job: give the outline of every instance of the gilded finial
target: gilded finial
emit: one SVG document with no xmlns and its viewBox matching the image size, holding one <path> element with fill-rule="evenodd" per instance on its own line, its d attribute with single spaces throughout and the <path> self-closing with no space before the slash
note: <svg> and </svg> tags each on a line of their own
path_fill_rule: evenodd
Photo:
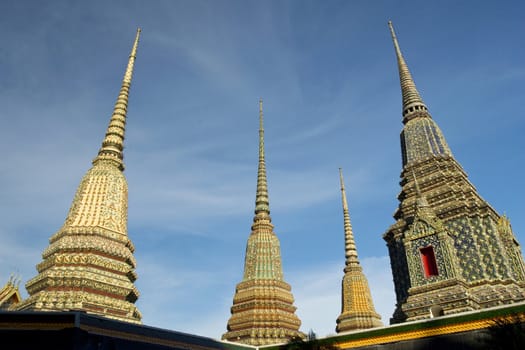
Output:
<svg viewBox="0 0 525 350">
<path fill-rule="evenodd" d="M 394 28 L 393 29 L 393 24 L 391 20 L 389 20 L 388 23 L 391 34 L 394 44 L 395 49 L 399 56 L 402 56 L 398 43 Z"/>
<path fill-rule="evenodd" d="M 427 107 L 424 103 L 417 89 L 401 51 L 399 45 L 393 26 L 392 21 L 388 22 L 396 54 L 402 92 L 403 106 L 403 121 L 404 123 L 413 118 L 419 116 L 426 116 L 430 117 Z"/>
<path fill-rule="evenodd" d="M 255 215 L 256 213 L 256 220 L 260 215 L 269 216 L 270 212 L 269 207 L 269 199 L 267 185 L 267 181 L 265 163 L 264 140 L 263 112 L 263 102 L 261 97 L 259 100 L 259 152 L 258 175 L 257 183 L 256 202 Z"/>
<path fill-rule="evenodd" d="M 93 164 L 97 164 L 100 160 L 108 160 L 115 164 L 122 171 L 124 170 L 123 155 L 125 132 L 126 117 L 129 92 L 133 73 L 133 69 L 137 51 L 141 29 L 138 28 L 133 46 L 131 50 L 127 67 L 124 76 L 121 87 L 106 134 L 101 147 L 96 158 L 94 159 Z"/>
<path fill-rule="evenodd" d="M 348 208 L 346 196 L 343 177 L 342 168 L 339 168 L 340 182 L 341 187 L 341 191 L 343 195 L 342 198 L 343 206 L 343 210 L 348 210 Z"/>
<path fill-rule="evenodd" d="M 259 130 L 261 131 L 265 130 L 263 128 L 263 101 L 261 97 L 259 100 Z"/>
<path fill-rule="evenodd" d="M 343 210 L 344 222 L 345 244 L 345 248 L 346 266 L 354 265 L 359 264 L 355 242 L 351 224 L 350 219 L 345 189 L 342 168 L 339 168 L 340 181 L 341 189 Z"/>
<path fill-rule="evenodd" d="M 17 288 L 18 288 L 21 281 L 21 279 L 19 275 L 14 273 L 11 273 L 7 283 L 7 285 Z"/>
</svg>

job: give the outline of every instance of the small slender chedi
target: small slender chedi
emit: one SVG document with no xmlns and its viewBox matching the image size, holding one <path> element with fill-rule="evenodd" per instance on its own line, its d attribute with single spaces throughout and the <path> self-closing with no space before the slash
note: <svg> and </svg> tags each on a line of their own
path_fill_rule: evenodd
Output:
<svg viewBox="0 0 525 350">
<path fill-rule="evenodd" d="M 221 338 L 225 340 L 253 345 L 261 345 L 282 343 L 286 342 L 292 338 L 305 336 L 299 330 L 301 322 L 295 314 L 296 308 L 293 304 L 294 300 L 290 285 L 284 282 L 281 261 L 280 244 L 276 235 L 273 231 L 270 215 L 265 162 L 262 99 L 259 103 L 259 158 L 255 214 L 251 231 L 247 244 L 243 280 L 237 285 L 231 309 L 231 316 L 227 325 L 227 331 Z"/>
<path fill-rule="evenodd" d="M 389 22 L 390 29 L 397 59 L 402 95 L 402 113 L 404 126 L 401 135 L 402 161 L 401 183 L 402 188 L 398 197 L 399 205 L 394 215 L 395 222 L 383 236 L 388 246 L 395 288 L 397 303 L 391 323 L 395 323 L 431 317 L 430 310 L 440 309 L 445 315 L 517 302 L 525 301 L 525 267 L 520 247 L 506 217 L 500 215 L 481 197 L 452 153 L 440 129 L 431 116 L 417 89 L 401 51 L 391 22 Z"/>
<path fill-rule="evenodd" d="M 132 283 L 136 280 L 134 248 L 127 234 L 127 219 L 128 193 L 127 182 L 123 174 L 123 145 L 129 92 L 140 33 L 138 29 L 122 84 L 104 140 L 96 158 L 92 162 L 92 167 L 84 176 L 78 188 L 66 219 L 61 229 L 50 238 L 50 243 L 42 255 L 43 261 L 37 265 L 38 275 L 27 282 L 26 288 L 30 296 L 18 306 L 17 310 L 57 311 L 78 310 L 132 323 L 140 323 L 141 315 L 134 304 L 140 294 Z"/>
<path fill-rule="evenodd" d="M 342 284 L 342 311 L 337 320 L 336 332 L 338 333 L 347 331 L 377 327 L 383 326 L 380 315 L 375 310 L 367 279 L 363 272 L 362 268 L 359 261 L 350 219 L 343 177 L 342 170 L 339 168 L 342 199 L 344 222 L 345 244 L 345 257 L 346 259 Z"/>
</svg>

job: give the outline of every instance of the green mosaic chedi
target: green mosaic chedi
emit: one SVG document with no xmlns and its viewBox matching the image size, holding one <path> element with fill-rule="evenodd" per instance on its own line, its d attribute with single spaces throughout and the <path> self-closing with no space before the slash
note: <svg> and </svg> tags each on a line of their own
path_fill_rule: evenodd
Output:
<svg viewBox="0 0 525 350">
<path fill-rule="evenodd" d="M 273 230 L 274 226 L 271 222 L 265 160 L 262 99 L 259 103 L 259 151 L 258 174 L 254 217 L 250 235 L 247 242 L 243 280 L 237 284 L 231 311 L 231 316 L 227 324 L 227 332 L 223 334 L 222 339 L 235 342 L 259 346 L 271 344 L 284 343 L 292 339 L 305 338 L 304 334 L 299 331 L 301 322 L 295 313 L 296 309 L 290 285 L 284 281 L 281 260 L 280 243 Z"/>
<path fill-rule="evenodd" d="M 416 87 L 400 49 L 391 23 L 389 23 L 397 58 L 403 102 L 403 129 L 401 133 L 401 142 L 403 166 L 400 184 L 402 188 L 398 196 L 399 205 L 394 215 L 395 222 L 384 235 L 389 251 L 397 301 L 396 309 L 390 322 L 394 323 L 431 317 L 429 309 L 438 305 L 446 315 L 525 300 L 525 266 L 519 245 L 512 231 L 509 220 L 505 216 L 501 216 L 481 197 L 452 153 L 441 131 L 432 118 Z"/>
</svg>

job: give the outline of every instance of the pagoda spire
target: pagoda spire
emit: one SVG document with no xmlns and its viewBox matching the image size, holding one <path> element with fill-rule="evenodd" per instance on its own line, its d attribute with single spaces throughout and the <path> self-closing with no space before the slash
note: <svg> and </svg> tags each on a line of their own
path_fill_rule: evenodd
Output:
<svg viewBox="0 0 525 350">
<path fill-rule="evenodd" d="M 278 238 L 273 231 L 274 226 L 271 222 L 265 160 L 264 139 L 263 110 L 263 101 L 259 98 L 259 154 L 257 178 L 257 184 L 254 215 L 251 235 L 248 244 L 253 250 L 247 250 L 244 277 L 245 280 L 253 278 L 258 278 L 283 280 L 283 273 L 281 263 L 281 258 Z M 265 252 L 258 251 L 267 243 L 266 239 L 271 239 L 277 248 L 274 253 L 269 255 Z M 267 237 L 268 233 L 272 235 Z"/>
<path fill-rule="evenodd" d="M 283 274 L 279 240 L 274 232 L 270 217 L 264 149 L 264 133 L 262 99 L 259 99 L 259 154 L 255 208 L 255 214 L 251 228 L 251 233 L 247 241 L 243 280 L 237 285 L 231 309 L 231 316 L 227 325 L 227 332 L 221 337 L 225 340 L 253 345 L 263 345 L 283 343 L 297 337 L 303 338 L 304 334 L 299 331 L 301 322 L 295 314 L 296 308 L 293 304 L 294 300 L 290 285 L 284 281 Z"/>
<path fill-rule="evenodd" d="M 340 181 L 342 197 L 343 212 L 344 222 L 345 244 L 345 250 L 346 266 L 345 270 L 354 265 L 359 265 L 358 257 L 351 225 L 348 207 L 345 189 L 343 175 L 342 170 L 343 169 L 339 168 Z"/>
<path fill-rule="evenodd" d="M 37 266 L 38 274 L 25 284 L 29 297 L 17 305 L 17 310 L 57 311 L 78 310 L 132 323 L 141 323 L 141 315 L 134 303 L 139 298 L 139 292 L 133 284 L 137 277 L 135 270 L 134 246 L 128 237 L 127 230 L 128 187 L 123 172 L 123 141 L 129 90 L 140 33 L 138 29 L 122 84 L 105 137 L 97 157 L 92 161 L 92 166 L 82 178 L 63 226 L 49 240 L 49 245 L 42 254 L 42 261 Z"/>
<path fill-rule="evenodd" d="M 125 135 L 125 129 L 129 91 L 131 84 L 134 66 L 141 29 L 138 28 L 133 46 L 130 54 L 128 64 L 123 79 L 120 91 L 116 101 L 110 121 L 101 147 L 96 158 L 92 161 L 94 165 L 102 160 L 109 160 L 114 163 L 122 171 L 124 170 L 123 155 L 123 146 Z"/>
<path fill-rule="evenodd" d="M 270 212 L 269 207 L 269 199 L 267 181 L 265 160 L 264 139 L 263 111 L 263 102 L 261 97 L 259 100 L 259 152 L 258 173 L 257 182 L 256 201 L 256 205 L 255 210 L 256 218 L 269 217 Z"/>
<path fill-rule="evenodd" d="M 396 35 L 391 21 L 388 22 L 396 53 L 403 101 L 403 122 L 405 123 L 409 120 L 418 116 L 425 116 L 430 117 L 428 110 L 419 93 L 400 49 Z"/>
<path fill-rule="evenodd" d="M 374 306 L 367 279 L 363 272 L 358 259 L 357 252 L 351 225 L 344 183 L 342 169 L 339 168 L 343 209 L 345 242 L 345 255 L 346 259 L 344 271 L 345 274 L 342 281 L 342 311 L 337 320 L 336 332 L 339 333 L 353 330 L 364 329 L 383 326 L 380 315 L 376 311 Z"/>
<path fill-rule="evenodd" d="M 451 157 L 452 153 L 440 129 L 431 117 L 425 104 L 419 94 L 404 58 L 401 52 L 395 32 L 391 21 L 388 22 L 397 58 L 401 89 L 403 109 L 402 113 L 405 126 L 402 133 L 402 158 L 404 166 L 410 163 L 414 163 L 435 156 Z"/>
</svg>

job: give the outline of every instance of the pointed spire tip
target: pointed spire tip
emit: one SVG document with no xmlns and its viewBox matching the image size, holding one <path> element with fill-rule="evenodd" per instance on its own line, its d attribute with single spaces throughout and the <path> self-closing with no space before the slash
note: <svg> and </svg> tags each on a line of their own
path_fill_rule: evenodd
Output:
<svg viewBox="0 0 525 350">
<path fill-rule="evenodd" d="M 122 82 L 121 88 L 115 104 L 108 128 L 100 149 L 97 156 L 92 163 L 96 164 L 99 160 L 104 159 L 113 161 L 122 172 L 124 170 L 123 155 L 127 109 L 129 90 L 131 83 L 138 44 L 141 29 L 138 27 L 136 36 L 130 54 L 126 70 Z"/>
<path fill-rule="evenodd" d="M 400 55 L 399 43 L 398 45 L 397 39 L 393 25 L 392 20 L 391 22 L 389 19 L 388 24 L 390 30 L 391 36 L 394 42 L 394 45 L 397 52 L 399 49 L 399 53 Z"/>
<path fill-rule="evenodd" d="M 262 98 L 260 98 L 259 101 L 259 160 L 258 171 L 257 186 L 256 203 L 256 207 L 255 211 L 256 215 L 263 212 L 269 215 L 269 203 L 267 187 L 266 168 L 265 162 L 264 141 L 263 109 Z"/>
<path fill-rule="evenodd" d="M 402 96 L 402 107 L 403 123 L 405 123 L 409 120 L 418 116 L 430 117 L 428 110 L 421 97 L 418 91 L 401 51 L 395 31 L 391 20 L 388 23 L 397 59 Z"/>
<path fill-rule="evenodd" d="M 344 182 L 343 173 L 342 168 L 339 168 L 339 173 L 341 190 L 342 194 L 343 208 L 343 210 L 348 210 L 345 187 Z"/>
</svg>

